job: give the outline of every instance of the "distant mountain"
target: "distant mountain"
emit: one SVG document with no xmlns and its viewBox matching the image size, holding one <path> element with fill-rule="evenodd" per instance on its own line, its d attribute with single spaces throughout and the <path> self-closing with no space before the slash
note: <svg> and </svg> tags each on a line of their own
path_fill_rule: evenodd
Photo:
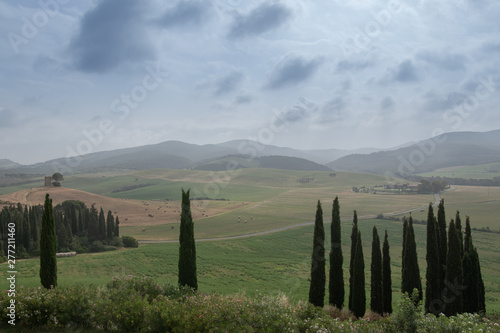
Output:
<svg viewBox="0 0 500 333">
<path fill-rule="evenodd" d="M 352 154 L 326 164 L 334 170 L 345 171 L 364 172 L 380 174 L 392 173 L 398 175 L 404 175 L 434 171 L 440 168 L 467 165 L 475 165 L 500 161 L 500 130 L 485 132 L 457 132 L 449 133 L 413 144 L 409 146 L 389 151 L 384 151 L 367 154 Z"/>
<path fill-rule="evenodd" d="M 9 169 L 21 166 L 21 164 L 14 162 L 8 159 L 0 159 L 0 169 Z"/>
<path fill-rule="evenodd" d="M 329 171 L 330 169 L 323 165 L 302 158 L 285 156 L 265 156 L 253 158 L 252 156 L 238 155 L 231 155 L 203 163 L 193 168 L 195 170 L 218 171 L 224 171 L 229 169 L 244 168 L 267 168 L 304 171 Z"/>
</svg>

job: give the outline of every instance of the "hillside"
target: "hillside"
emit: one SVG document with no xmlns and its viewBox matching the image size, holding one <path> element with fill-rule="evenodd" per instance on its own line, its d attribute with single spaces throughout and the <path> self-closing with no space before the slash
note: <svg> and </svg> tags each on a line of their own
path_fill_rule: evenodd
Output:
<svg viewBox="0 0 500 333">
<path fill-rule="evenodd" d="M 329 171 L 330 169 L 325 166 L 303 158 L 284 156 L 267 156 L 252 158 L 250 156 L 236 155 L 232 155 L 217 159 L 203 163 L 193 168 L 193 170 L 218 171 L 225 171 L 229 168 L 233 169 L 238 168 L 266 168 L 287 170 L 308 171 Z"/>
<path fill-rule="evenodd" d="M 19 164 L 8 159 L 0 159 L 0 169 L 8 169 L 15 168 L 21 166 L 21 164 Z"/>
<path fill-rule="evenodd" d="M 365 155 L 359 154 L 348 155 L 326 165 L 336 170 L 384 174 L 388 173 L 406 175 L 433 171 L 437 169 L 465 165 L 470 166 L 500 161 L 500 130 L 486 132 L 462 132 L 448 133 L 441 137 L 435 137 L 410 146 L 390 151 L 382 151 Z"/>
</svg>

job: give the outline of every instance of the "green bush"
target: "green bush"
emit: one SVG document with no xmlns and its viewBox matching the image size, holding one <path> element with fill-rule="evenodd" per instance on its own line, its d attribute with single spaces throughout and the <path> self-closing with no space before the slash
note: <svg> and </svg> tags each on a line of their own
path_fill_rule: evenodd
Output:
<svg viewBox="0 0 500 333">
<path fill-rule="evenodd" d="M 138 243 L 136 239 L 134 237 L 128 236 L 121 236 L 124 247 L 129 248 L 136 248 L 138 247 Z"/>
</svg>

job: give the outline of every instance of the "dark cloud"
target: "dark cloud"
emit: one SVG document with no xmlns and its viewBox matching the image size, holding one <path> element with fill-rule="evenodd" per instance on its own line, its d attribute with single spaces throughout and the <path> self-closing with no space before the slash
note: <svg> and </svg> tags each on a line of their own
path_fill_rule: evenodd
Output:
<svg viewBox="0 0 500 333">
<path fill-rule="evenodd" d="M 188 0 L 182 0 L 184 1 L 179 1 L 176 5 L 167 10 L 163 15 L 158 21 L 158 22 L 162 27 L 167 28 L 178 26 L 198 25 L 207 17 L 211 7 L 210 2 L 206 1 Z"/>
<path fill-rule="evenodd" d="M 375 64 L 372 61 L 368 60 L 359 61 L 353 60 L 342 60 L 338 62 L 337 67 L 337 71 L 339 72 L 352 71 L 359 71 L 369 67 L 371 67 Z"/>
<path fill-rule="evenodd" d="M 154 58 L 154 53 L 149 43 L 143 26 L 143 3 L 132 0 L 107 0 L 101 2 L 83 16 L 79 34 L 71 41 L 70 50 L 75 68 L 84 72 L 106 72 L 127 61 L 142 61 Z"/>
<path fill-rule="evenodd" d="M 380 109 L 383 110 L 388 110 L 394 107 L 395 102 L 394 101 L 392 97 L 388 96 L 387 95 L 380 103 Z"/>
<path fill-rule="evenodd" d="M 399 82 L 412 82 L 417 81 L 416 69 L 411 60 L 407 59 L 400 63 L 393 72 L 393 79 Z"/>
<path fill-rule="evenodd" d="M 423 102 L 421 110 L 427 112 L 439 112 L 449 110 L 454 108 L 464 102 L 467 96 L 465 94 L 457 92 L 453 92 L 445 94 L 438 94 L 434 92 L 429 92 L 423 96 Z"/>
<path fill-rule="evenodd" d="M 439 53 L 426 51 L 418 54 L 417 58 L 426 62 L 433 65 L 437 66 L 438 68 L 450 71 L 454 71 L 465 70 L 466 68 L 467 57 L 461 54 Z"/>
<path fill-rule="evenodd" d="M 239 71 L 232 71 L 232 72 L 219 79 L 215 81 L 214 86 L 215 87 L 214 94 L 216 96 L 224 95 L 235 90 L 244 79 L 244 74 Z"/>
<path fill-rule="evenodd" d="M 233 104 L 239 105 L 244 104 L 249 104 L 255 99 L 253 96 L 249 95 L 239 95 L 234 98 Z"/>
<path fill-rule="evenodd" d="M 294 54 L 289 54 L 276 63 L 270 74 L 268 82 L 265 87 L 272 89 L 276 89 L 296 84 L 306 80 L 312 76 L 323 62 L 323 58 L 321 57 L 309 58 Z"/>
<path fill-rule="evenodd" d="M 284 24 L 293 15 L 290 9 L 284 5 L 278 2 L 269 2 L 265 1 L 245 15 L 237 14 L 227 37 L 234 39 L 259 35 L 271 30 L 275 29 Z"/>
<path fill-rule="evenodd" d="M 284 121 L 288 123 L 295 123 L 303 121 L 311 116 L 311 114 L 317 111 L 317 105 L 313 102 L 302 96 L 297 103 L 291 107 L 288 108 L 281 112 L 278 119 L 275 121 L 275 125 L 277 126 Z"/>
<path fill-rule="evenodd" d="M 344 96 L 337 96 L 327 101 L 321 106 L 321 110 L 322 116 L 320 119 L 320 123 L 329 123 L 341 120 L 343 117 L 343 111 L 347 108 L 347 104 Z"/>
</svg>

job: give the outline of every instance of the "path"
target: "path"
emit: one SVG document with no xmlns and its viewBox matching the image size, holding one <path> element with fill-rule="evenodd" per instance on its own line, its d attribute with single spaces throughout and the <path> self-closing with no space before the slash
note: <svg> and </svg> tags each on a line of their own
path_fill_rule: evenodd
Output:
<svg viewBox="0 0 500 333">
<path fill-rule="evenodd" d="M 314 222 L 308 222 L 279 228 L 260 232 L 238 235 L 222 237 L 212 238 L 196 239 L 197 242 L 206 241 L 210 241 L 227 240 L 244 238 L 265 235 L 273 233 L 287 230 L 304 226 L 314 225 Z M 160 241 L 137 240 L 142 244 L 165 243 L 178 243 L 178 240 Z M 408 213 L 419 210 L 424 209 L 426 207 L 420 207 L 400 212 L 386 215 L 384 216 L 395 216 Z M 436 200 L 432 207 L 435 207 L 439 204 L 440 200 L 439 194 L 434 194 L 435 200 Z M 376 216 L 366 216 L 364 217 L 360 217 L 359 220 L 363 220 L 372 219 Z M 341 221 L 348 221 L 351 219 L 345 219 Z M 329 223 L 332 221 L 324 221 L 324 223 Z"/>
</svg>

